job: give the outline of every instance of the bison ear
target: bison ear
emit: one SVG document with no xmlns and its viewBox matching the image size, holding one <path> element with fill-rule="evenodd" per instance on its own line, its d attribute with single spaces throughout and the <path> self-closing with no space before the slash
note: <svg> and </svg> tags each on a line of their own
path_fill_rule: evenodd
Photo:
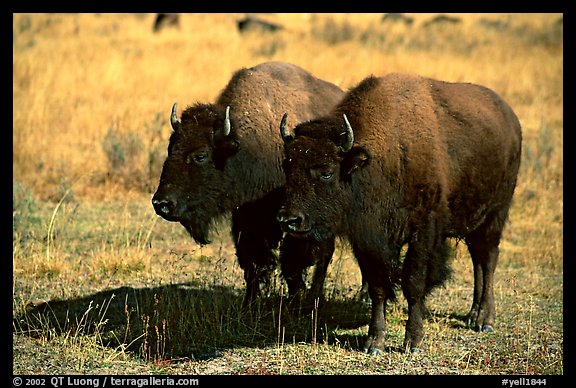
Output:
<svg viewBox="0 0 576 388">
<path fill-rule="evenodd" d="M 228 159 L 237 153 L 240 147 L 240 142 L 236 139 L 230 137 L 219 139 L 215 144 L 213 156 L 214 164 L 217 169 L 223 170 Z"/>
<path fill-rule="evenodd" d="M 371 159 L 371 155 L 367 148 L 362 146 L 353 146 L 345 155 L 341 165 L 341 179 L 345 181 L 349 181 L 353 172 L 362 168 L 368 164 Z"/>
</svg>

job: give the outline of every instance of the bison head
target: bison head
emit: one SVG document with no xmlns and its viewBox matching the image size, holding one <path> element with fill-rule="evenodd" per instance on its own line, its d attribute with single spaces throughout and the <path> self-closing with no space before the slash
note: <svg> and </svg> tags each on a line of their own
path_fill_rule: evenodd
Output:
<svg viewBox="0 0 576 388">
<path fill-rule="evenodd" d="M 351 187 L 354 172 L 365 166 L 370 160 L 368 149 L 354 144 L 354 132 L 346 116 L 341 119 L 330 118 L 310 121 L 297 126 L 292 135 L 285 126 L 285 114 L 279 126 L 285 146 L 285 158 L 283 166 L 286 177 L 286 199 L 278 213 L 277 218 L 285 232 L 297 237 L 312 237 L 319 240 L 335 237 L 341 229 L 345 214 L 351 207 L 352 195 Z"/>
<path fill-rule="evenodd" d="M 223 203 L 229 194 L 231 183 L 224 171 L 228 159 L 238 151 L 239 143 L 232 130 L 232 124 L 229 113 L 230 107 L 223 108 L 208 104 L 198 104 L 186 109 L 179 120 L 176 113 L 176 104 L 174 104 L 170 119 L 173 130 L 169 141 L 167 158 L 164 163 L 158 188 L 152 199 L 152 203 L 157 214 L 169 221 L 180 222 L 196 242 L 202 244 L 209 243 L 208 234 L 214 218 L 227 210 Z"/>
</svg>

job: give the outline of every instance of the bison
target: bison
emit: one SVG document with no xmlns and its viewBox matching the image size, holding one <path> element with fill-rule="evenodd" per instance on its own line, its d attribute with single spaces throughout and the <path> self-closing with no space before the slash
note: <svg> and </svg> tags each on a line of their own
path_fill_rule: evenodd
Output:
<svg viewBox="0 0 576 388">
<path fill-rule="evenodd" d="M 292 130 L 286 123 L 286 114 L 281 120 L 280 131 L 285 142 L 286 199 L 278 213 L 278 219 L 284 230 L 295 237 L 325 240 L 337 236 L 346 237 L 350 243 L 368 287 L 372 304 L 371 319 L 364 352 L 378 355 L 383 349 L 386 332 L 386 302 L 395 299 L 395 291 L 400 286 L 408 304 L 408 314 L 403 349 L 416 353 L 421 351 L 426 297 L 434 288 L 443 284 L 450 274 L 448 238 L 464 240 L 472 257 L 475 283 L 472 306 L 467 318 L 470 324 L 483 331 L 493 331 L 495 316 L 493 280 L 499 253 L 499 245 L 515 188 L 521 155 L 521 126 L 513 110 L 493 90 L 474 84 L 444 82 L 415 75 L 394 73 L 381 77 L 370 76 L 349 91 L 331 114 L 298 125 Z M 408 248 L 402 262 L 400 252 L 406 243 Z"/>
<path fill-rule="evenodd" d="M 316 114 L 327 114 L 345 93 L 335 85 L 315 77 L 296 65 L 280 62 L 266 62 L 250 68 L 243 68 L 235 72 L 214 103 L 197 103 L 186 108 L 178 120 L 176 103 L 173 107 L 170 120 L 173 129 L 168 146 L 168 155 L 163 165 L 158 187 L 152 199 L 153 207 L 158 215 L 169 221 L 180 222 L 198 244 L 207 244 L 216 221 L 231 213 L 231 232 L 239 265 L 244 271 L 246 291 L 242 307 L 249 307 L 277 267 L 278 258 L 276 252 L 280 244 L 281 272 L 287 283 L 291 296 L 301 295 L 304 288 L 303 270 L 317 263 L 310 295 L 314 299 L 321 296 L 327 267 L 334 250 L 334 239 L 321 241 L 295 239 L 289 236 L 282 241 L 283 233 L 275 218 L 283 197 L 285 177 L 282 171 L 283 142 L 277 127 L 279 119 L 285 111 L 293 112 L 293 124 L 311 119 Z"/>
<path fill-rule="evenodd" d="M 247 16 L 242 19 L 237 21 L 237 27 L 240 33 L 251 32 L 251 31 L 258 32 L 274 32 L 279 31 L 284 29 L 283 26 L 275 23 L 269 22 L 253 16 Z"/>
<path fill-rule="evenodd" d="M 155 18 L 153 26 L 153 32 L 158 32 L 168 27 L 174 27 L 180 29 L 180 15 L 177 13 L 158 13 Z"/>
<path fill-rule="evenodd" d="M 407 26 L 411 26 L 414 22 L 414 18 L 409 16 L 407 16 L 402 13 L 387 13 L 382 16 L 381 21 L 383 23 L 403 23 Z"/>
</svg>

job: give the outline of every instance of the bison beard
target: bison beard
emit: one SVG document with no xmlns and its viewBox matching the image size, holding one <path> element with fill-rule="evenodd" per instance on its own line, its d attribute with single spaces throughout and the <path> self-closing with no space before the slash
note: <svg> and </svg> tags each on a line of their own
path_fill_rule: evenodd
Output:
<svg viewBox="0 0 576 388">
<path fill-rule="evenodd" d="M 200 221 L 192 222 L 194 221 L 179 221 L 196 243 L 202 245 L 206 245 L 211 243 L 208 237 L 209 233 L 211 229 L 211 222 L 200 222 L 205 219 L 201 217 Z"/>
<path fill-rule="evenodd" d="M 364 350 L 372 355 L 383 352 L 386 333 L 386 303 L 395 299 L 395 290 L 399 284 L 408 303 L 404 348 L 414 353 L 420 353 L 424 337 L 425 299 L 433 289 L 443 284 L 450 275 L 448 237 L 466 241 L 474 267 L 473 303 L 466 321 L 477 330 L 492 331 L 495 318 L 493 278 L 498 258 L 498 248 L 516 184 L 521 157 L 522 128 L 512 109 L 491 90 L 475 84 L 449 83 L 412 75 L 390 74 L 384 77 L 369 77 L 350 90 L 331 114 L 297 125 L 291 133 L 282 119 L 279 130 L 285 143 L 286 198 L 277 217 L 286 233 L 324 238 L 331 233 L 348 238 L 367 284 L 372 303 L 372 314 Z M 399 256 L 405 243 L 408 247 L 403 263 Z"/>
</svg>

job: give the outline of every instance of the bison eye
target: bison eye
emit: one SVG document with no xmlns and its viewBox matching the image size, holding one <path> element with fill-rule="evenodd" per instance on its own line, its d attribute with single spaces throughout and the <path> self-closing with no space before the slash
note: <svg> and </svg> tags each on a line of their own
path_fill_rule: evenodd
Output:
<svg viewBox="0 0 576 388">
<path fill-rule="evenodd" d="M 327 181 L 330 180 L 333 176 L 335 174 L 331 171 L 324 171 L 320 173 L 320 178 Z"/>
<path fill-rule="evenodd" d="M 324 181 L 328 181 L 331 180 L 334 175 L 334 171 L 332 168 L 324 167 L 323 168 L 319 168 L 313 169 L 311 171 L 312 175 L 316 177 L 316 178 Z"/>
<path fill-rule="evenodd" d="M 204 164 L 207 160 L 208 162 L 208 157 L 207 153 L 201 152 L 202 153 L 191 154 L 188 156 L 186 160 L 187 164 L 191 164 L 193 162 L 199 165 Z"/>
</svg>

